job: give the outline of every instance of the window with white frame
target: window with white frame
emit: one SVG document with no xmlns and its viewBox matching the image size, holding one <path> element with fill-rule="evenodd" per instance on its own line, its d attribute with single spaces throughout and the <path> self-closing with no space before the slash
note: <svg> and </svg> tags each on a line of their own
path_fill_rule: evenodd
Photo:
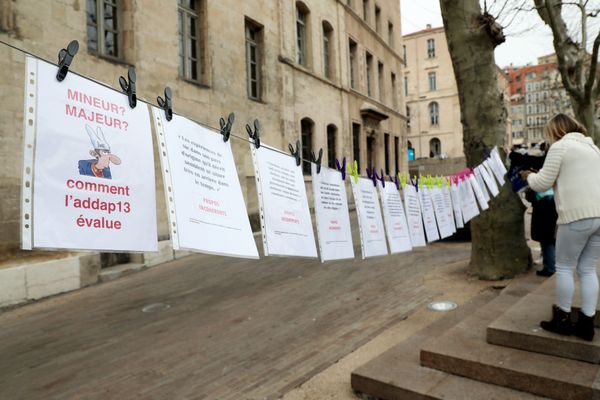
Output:
<svg viewBox="0 0 600 400">
<path fill-rule="evenodd" d="M 351 88 L 356 89 L 357 87 L 357 46 L 356 42 L 355 42 L 350 39 L 349 42 L 349 56 L 350 78 L 350 84 Z"/>
<path fill-rule="evenodd" d="M 329 79 L 333 78 L 332 63 L 333 65 L 332 47 L 334 42 L 333 39 L 333 29 L 331 25 L 325 20 L 322 25 L 323 45 L 323 72 L 325 77 Z"/>
<path fill-rule="evenodd" d="M 435 41 L 434 39 L 428 39 L 427 42 L 427 52 L 428 58 L 433 58 L 436 56 Z"/>
<path fill-rule="evenodd" d="M 437 90 L 437 86 L 436 73 L 434 72 L 429 72 L 428 74 L 429 90 L 431 91 L 435 91 Z"/>
<path fill-rule="evenodd" d="M 437 102 L 431 102 L 429 105 L 430 124 L 433 125 L 438 125 L 439 123 L 439 106 Z"/>
<path fill-rule="evenodd" d="M 178 0 L 179 59 L 179 75 L 186 79 L 194 81 L 200 81 L 203 74 L 203 40 L 201 36 L 201 27 L 204 20 L 201 1 L 189 0 Z"/>
<path fill-rule="evenodd" d="M 86 14 L 87 26 L 87 44 L 90 51 L 112 58 L 122 58 L 122 53 L 120 44 L 121 36 L 120 22 L 121 0 L 87 0 Z"/>
<path fill-rule="evenodd" d="M 365 59 L 366 57 L 366 79 L 367 93 L 368 97 L 373 95 L 372 90 L 372 84 L 373 62 L 373 57 L 370 53 L 366 52 Z"/>
<path fill-rule="evenodd" d="M 249 98 L 256 100 L 260 100 L 262 96 L 261 84 L 262 64 L 262 27 L 252 21 L 246 20 L 245 26 L 246 46 L 246 60 L 247 82 L 247 93 Z"/>
<path fill-rule="evenodd" d="M 296 33 L 297 55 L 297 63 L 304 66 L 308 66 L 308 19 L 309 13 L 307 8 L 301 3 L 296 3 Z"/>
</svg>

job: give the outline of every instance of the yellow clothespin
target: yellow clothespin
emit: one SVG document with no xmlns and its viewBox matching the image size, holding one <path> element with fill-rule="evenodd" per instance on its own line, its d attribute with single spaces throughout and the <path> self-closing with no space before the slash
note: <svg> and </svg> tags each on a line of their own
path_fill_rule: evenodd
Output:
<svg viewBox="0 0 600 400">
<path fill-rule="evenodd" d="M 348 172 L 349 174 L 354 177 L 355 184 L 359 183 L 358 182 L 359 173 L 358 168 L 358 164 L 356 160 L 354 161 L 354 165 L 353 169 L 351 165 L 349 162 L 347 166 Z"/>
<path fill-rule="evenodd" d="M 402 174 L 398 173 L 399 182 L 402 188 L 406 188 L 405 187 L 407 183 L 407 174 Z"/>
<path fill-rule="evenodd" d="M 428 189 L 431 189 L 432 187 L 432 179 L 431 175 L 427 175 L 426 180 L 425 178 L 425 183 Z"/>
</svg>

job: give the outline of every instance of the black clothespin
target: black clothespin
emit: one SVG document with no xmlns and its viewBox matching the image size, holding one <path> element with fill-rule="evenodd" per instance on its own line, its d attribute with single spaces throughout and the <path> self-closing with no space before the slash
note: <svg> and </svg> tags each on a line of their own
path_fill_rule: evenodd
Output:
<svg viewBox="0 0 600 400">
<path fill-rule="evenodd" d="M 382 185 L 383 188 L 385 188 L 385 175 L 383 169 L 381 169 L 380 172 L 382 172 L 378 176 L 376 171 L 374 172 L 376 179 L 380 181 Z"/>
<path fill-rule="evenodd" d="M 290 143 L 288 146 L 288 148 L 292 156 L 294 156 L 296 160 L 296 165 L 299 166 L 300 166 L 301 162 L 300 147 L 300 142 L 298 139 L 296 142 L 296 147 L 294 150 L 294 146 Z"/>
<path fill-rule="evenodd" d="M 374 185 L 375 187 L 377 182 L 378 177 L 376 172 L 374 168 L 372 169 L 371 169 L 367 167 L 366 170 L 367 175 L 369 179 L 371 179 Z"/>
<path fill-rule="evenodd" d="M 397 189 L 400 189 L 400 185 L 399 182 L 398 177 L 396 174 L 393 178 L 392 175 L 389 175 L 389 178 L 391 182 L 395 183 Z"/>
<path fill-rule="evenodd" d="M 483 152 L 483 158 L 484 160 L 488 159 L 491 155 L 491 150 L 486 147 Z"/>
<path fill-rule="evenodd" d="M 227 123 L 223 117 L 221 117 L 219 121 L 221 132 L 220 132 L 223 136 L 223 141 L 226 142 L 228 141 L 231 133 L 231 129 L 234 121 L 235 120 L 235 116 L 233 112 L 231 112 L 228 116 L 227 121 Z"/>
<path fill-rule="evenodd" d="M 127 94 L 129 101 L 130 108 L 135 108 L 137 103 L 136 88 L 136 73 L 134 67 L 129 67 L 128 72 L 128 81 L 122 75 L 119 79 L 119 83 L 123 91 Z"/>
<path fill-rule="evenodd" d="M 248 134 L 251 139 L 253 139 L 256 148 L 257 150 L 260 146 L 260 130 L 261 126 L 259 120 L 255 118 L 254 123 L 254 133 L 250 125 L 246 124 L 246 129 Z"/>
<path fill-rule="evenodd" d="M 316 157 L 314 152 L 311 149 L 311 161 L 315 163 L 316 165 L 317 174 L 319 174 L 321 169 L 322 157 L 323 153 L 323 149 L 322 148 L 319 150 L 319 154 L 318 158 Z"/>
<path fill-rule="evenodd" d="M 63 81 L 68 73 L 70 65 L 74 57 L 77 53 L 79 49 L 79 44 L 77 40 L 72 40 L 68 45 L 66 49 L 60 49 L 58 56 L 58 71 L 56 77 L 57 81 Z"/>
<path fill-rule="evenodd" d="M 339 160 L 336 159 L 336 165 L 338 172 L 339 170 L 342 176 L 342 180 L 346 181 L 345 180 L 346 172 L 346 158 L 344 157 L 341 166 Z"/>
<path fill-rule="evenodd" d="M 171 88 L 167 86 L 164 90 L 164 99 L 159 96 L 157 98 L 157 102 L 160 107 L 160 108 L 164 110 L 167 121 L 171 121 L 173 116 L 172 105 L 172 93 Z"/>
</svg>

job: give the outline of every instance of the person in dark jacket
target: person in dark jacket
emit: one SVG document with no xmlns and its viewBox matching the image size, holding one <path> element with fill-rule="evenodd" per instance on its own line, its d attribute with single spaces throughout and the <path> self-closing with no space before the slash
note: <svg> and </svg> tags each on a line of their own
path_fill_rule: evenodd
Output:
<svg viewBox="0 0 600 400">
<path fill-rule="evenodd" d="M 535 192 L 530 189 L 526 189 L 525 194 L 526 198 L 532 205 L 531 235 L 531 239 L 539 242 L 541 247 L 543 260 L 543 269 L 535 273 L 539 276 L 549 277 L 553 275 L 555 271 L 555 242 L 556 224 L 558 217 L 552 189 L 542 193 Z M 518 170 L 533 170 L 537 171 L 542 168 L 545 158 L 547 147 L 545 142 L 540 145 L 541 155 L 522 154 L 515 152 L 510 153 L 511 165 L 515 166 Z"/>
<path fill-rule="evenodd" d="M 543 276 L 547 277 L 552 276 L 555 272 L 555 240 L 556 224 L 558 216 L 554 199 L 554 194 L 552 189 L 541 194 L 529 189 L 526 193 L 526 198 L 532 205 L 531 234 L 531 239 L 540 243 L 543 259 L 543 269 L 535 273 L 539 276 Z"/>
</svg>

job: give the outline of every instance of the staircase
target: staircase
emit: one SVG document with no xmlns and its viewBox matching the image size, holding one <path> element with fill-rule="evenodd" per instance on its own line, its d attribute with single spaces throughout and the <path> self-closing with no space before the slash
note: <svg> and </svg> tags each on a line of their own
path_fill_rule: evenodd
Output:
<svg viewBox="0 0 600 400">
<path fill-rule="evenodd" d="M 585 400 L 600 399 L 600 340 L 597 336 L 593 342 L 585 342 L 574 337 L 565 337 L 548 333 L 539 328 L 539 320 L 550 318 L 554 294 L 554 278 L 542 280 L 532 275 L 516 286 L 510 286 L 499 294 L 488 293 L 461 307 L 446 318 L 439 320 L 408 340 L 394 347 L 352 373 L 351 382 L 354 390 L 376 399 L 394 400 L 401 399 L 443 399 L 448 400 L 483 399 L 487 400 L 534 399 Z M 576 292 L 574 300 L 580 297 Z M 595 326 L 600 326 L 598 319 Z"/>
</svg>

